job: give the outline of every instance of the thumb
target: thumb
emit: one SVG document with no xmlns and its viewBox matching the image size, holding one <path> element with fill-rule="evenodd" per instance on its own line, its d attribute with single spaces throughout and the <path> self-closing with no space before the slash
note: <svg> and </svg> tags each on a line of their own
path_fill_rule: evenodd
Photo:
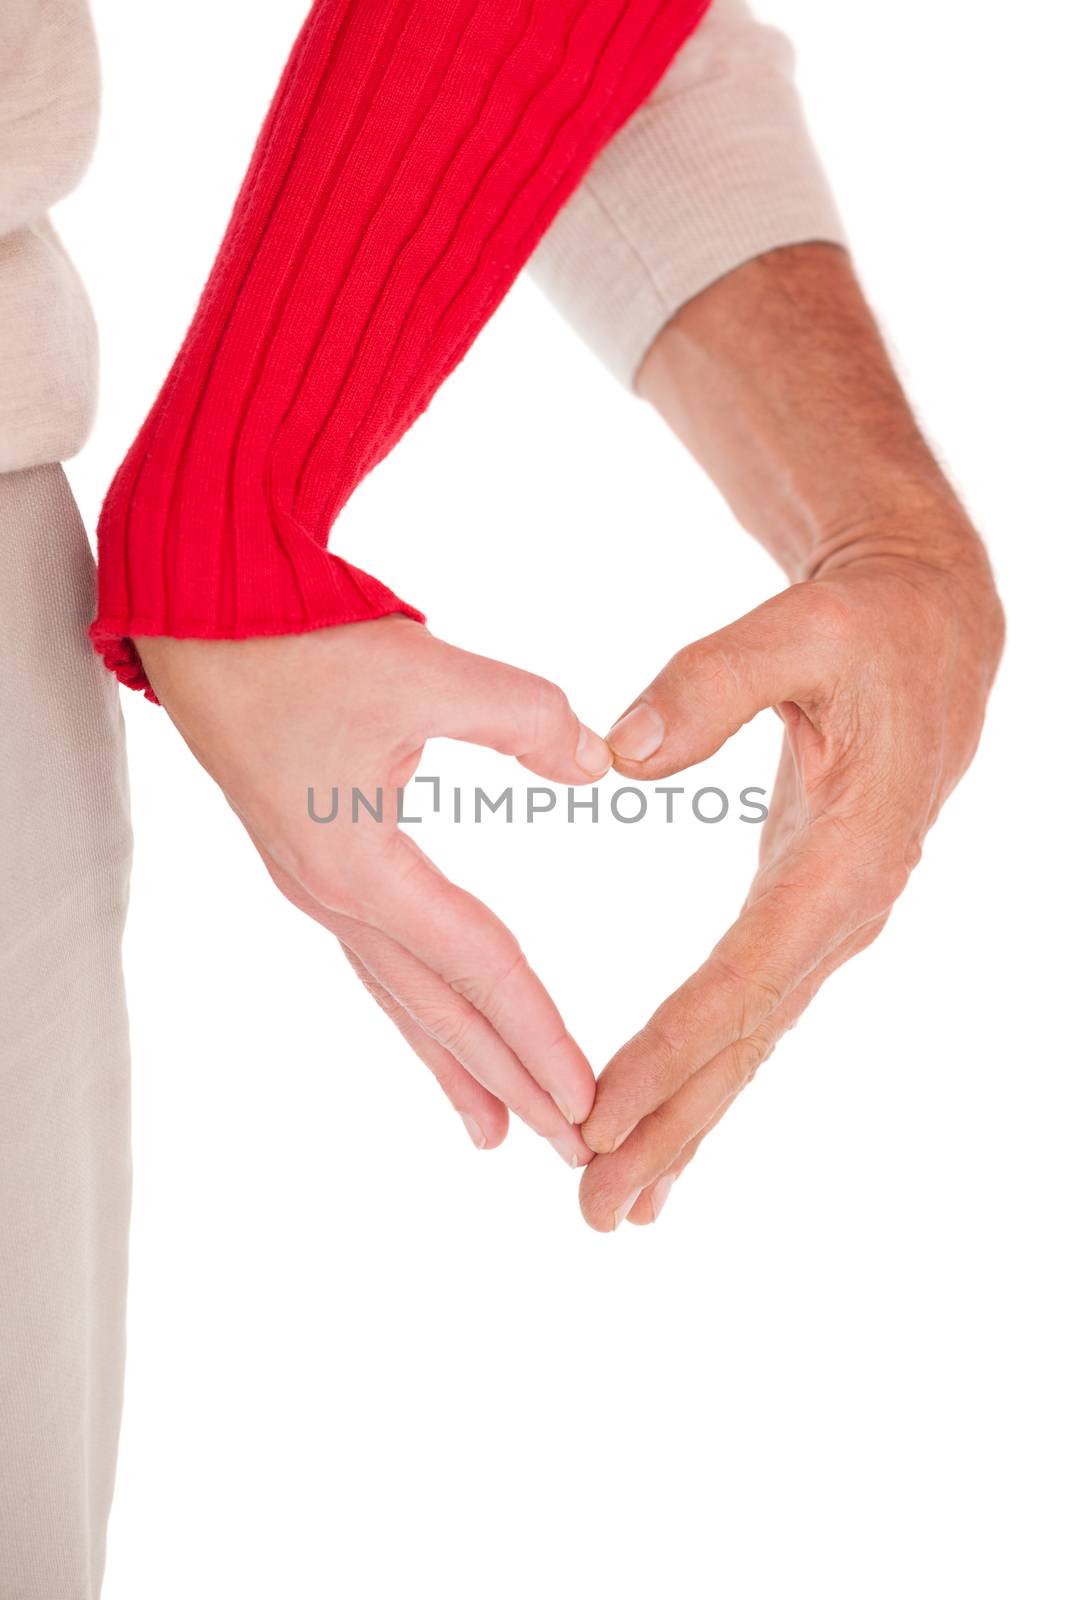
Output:
<svg viewBox="0 0 1067 1600">
<path fill-rule="evenodd" d="M 548 680 L 509 665 L 434 640 L 441 654 L 436 664 L 437 689 L 427 736 L 440 735 L 486 746 L 518 758 L 523 765 L 547 779 L 571 785 L 586 784 L 605 774 L 612 764 L 611 752 L 603 739 L 579 721 L 562 689 Z"/>
<path fill-rule="evenodd" d="M 666 776 L 708 758 L 763 708 L 809 699 L 825 670 L 825 648 L 813 631 L 798 588 L 784 591 L 737 621 L 681 650 L 611 728 L 606 737 L 620 772 L 643 778 Z"/>
</svg>

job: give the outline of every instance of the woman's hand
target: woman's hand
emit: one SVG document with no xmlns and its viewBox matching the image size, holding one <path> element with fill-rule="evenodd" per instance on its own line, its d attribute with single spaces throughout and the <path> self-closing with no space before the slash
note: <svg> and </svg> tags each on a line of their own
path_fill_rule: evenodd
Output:
<svg viewBox="0 0 1067 1600">
<path fill-rule="evenodd" d="M 818 577 L 796 584 L 732 625 L 682 650 L 607 735 L 617 768 L 628 777 L 659 780 L 713 754 L 736 730 L 764 708 L 774 706 L 785 724 L 783 757 L 768 820 L 764 826 L 759 870 L 741 914 L 704 963 L 610 1062 L 599 1081 L 595 1105 L 581 1131 L 597 1155 L 583 1175 L 580 1198 L 585 1218 L 597 1230 L 656 1220 L 674 1178 L 833 970 L 874 940 L 919 858 L 924 836 L 973 756 L 1003 641 L 1002 615 L 982 547 L 965 531 L 956 544 L 931 543 L 931 560 L 898 553 L 907 543 L 886 527 L 878 537 L 866 529 L 860 550 L 841 550 Z"/>
<path fill-rule="evenodd" d="M 561 690 L 541 678 L 446 645 L 415 622 L 396 616 L 298 635 L 231 642 L 141 637 L 136 642 L 152 686 L 198 759 L 224 790 L 283 895 L 337 936 L 355 970 L 441 1084 L 478 1148 L 497 1146 L 506 1135 L 509 1108 L 552 1143 L 569 1165 L 583 1164 L 591 1155 L 577 1128 L 593 1105 L 593 1072 L 512 935 L 482 903 L 448 881 L 397 825 L 396 795 L 415 773 L 425 741 L 435 735 L 467 740 L 513 755 L 537 774 L 567 784 L 586 784 L 609 768 L 610 753 L 602 740 L 580 724 Z M 311 821 L 306 794 L 328 795 L 335 785 L 346 798 L 355 787 L 373 802 L 382 789 L 382 822 L 362 812 L 358 827 Z"/>
</svg>

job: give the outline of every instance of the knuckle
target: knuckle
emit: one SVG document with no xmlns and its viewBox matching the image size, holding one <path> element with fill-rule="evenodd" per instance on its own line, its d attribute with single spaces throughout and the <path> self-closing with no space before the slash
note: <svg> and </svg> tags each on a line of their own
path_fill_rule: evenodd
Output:
<svg viewBox="0 0 1067 1600">
<path fill-rule="evenodd" d="M 454 991 L 484 1013 L 495 1009 L 495 1003 L 502 992 L 525 966 L 525 959 L 517 944 L 508 949 L 488 971 L 453 977 L 450 984 Z"/>
<path fill-rule="evenodd" d="M 383 1012 L 396 1026 L 403 1029 L 410 1019 L 402 1006 L 393 995 L 370 977 L 366 969 L 352 958 L 350 954 L 349 958 L 364 986 Z"/>
<path fill-rule="evenodd" d="M 769 1048 L 766 1042 L 756 1035 L 740 1039 L 735 1047 L 735 1075 L 736 1086 L 739 1091 L 750 1083 L 769 1053 Z"/>
<path fill-rule="evenodd" d="M 867 921 L 889 910 L 905 889 L 912 870 L 906 855 L 892 857 L 881 857 L 863 864 L 854 874 L 853 882 L 862 920 Z"/>
<path fill-rule="evenodd" d="M 372 859 L 365 848 L 358 841 L 343 853 L 307 852 L 296 860 L 293 872 L 301 890 L 325 912 L 368 921 L 371 898 L 369 891 L 372 874 L 370 870 Z"/>
<path fill-rule="evenodd" d="M 688 1010 L 679 1009 L 676 1005 L 669 1014 L 655 1014 L 644 1026 L 634 1040 L 638 1059 L 645 1062 L 645 1076 L 650 1085 L 665 1076 L 672 1079 L 676 1065 L 684 1060 L 700 1027 Z"/>
<path fill-rule="evenodd" d="M 341 915 L 350 915 L 354 913 L 354 896 L 348 883 L 318 859 L 298 864 L 297 874 L 301 888 L 324 910 Z"/>
<path fill-rule="evenodd" d="M 669 1017 L 655 1016 L 613 1057 L 598 1080 L 594 1105 L 582 1129 L 589 1147 L 605 1155 L 614 1151 L 637 1123 L 657 1114 L 652 1108 L 662 1109 L 663 1095 L 672 1093 L 689 1075 L 694 1043 L 701 1035 L 701 1025 L 695 1019 L 689 1027 L 685 1018 L 674 1007 Z"/>
<path fill-rule="evenodd" d="M 877 916 L 861 927 L 853 937 L 849 951 L 850 958 L 860 954 L 872 944 L 882 931 L 888 919 L 888 912 Z"/>
<path fill-rule="evenodd" d="M 855 615 L 853 605 L 836 587 L 826 582 L 813 582 L 798 586 L 798 595 L 803 601 L 807 630 L 814 630 L 829 646 L 838 646 L 851 642 L 855 629 Z"/>
<path fill-rule="evenodd" d="M 460 1010 L 432 1003 L 420 1009 L 418 1019 L 427 1034 L 457 1059 L 462 1061 L 469 1053 L 472 1030 L 471 1019 Z"/>
<path fill-rule="evenodd" d="M 883 866 L 880 876 L 881 900 L 883 906 L 891 906 L 903 892 L 910 877 L 911 869 L 905 859 Z"/>
<path fill-rule="evenodd" d="M 921 857 L 921 843 L 912 835 L 902 840 L 895 818 L 882 818 L 860 830 L 848 829 L 841 834 L 841 847 L 828 859 L 828 882 L 836 899 L 862 923 L 889 910 L 902 893 Z"/>
<path fill-rule="evenodd" d="M 315 899 L 325 912 L 332 916 L 358 922 L 373 922 L 373 916 L 369 902 L 355 883 L 332 881 L 319 882 L 313 892 Z"/>
<path fill-rule="evenodd" d="M 734 1029 L 739 1038 L 745 1038 L 757 1028 L 760 1022 L 782 1002 L 782 992 L 766 974 L 746 972 L 720 956 L 712 957 L 713 966 L 729 996 Z"/>
<path fill-rule="evenodd" d="M 275 887 L 288 903 L 309 916 L 315 917 L 322 908 L 319 898 L 308 885 L 306 879 L 298 872 L 282 875 L 273 870 L 268 862 L 268 869 Z"/>
<path fill-rule="evenodd" d="M 734 676 L 722 651 L 714 647 L 710 638 L 696 641 L 683 648 L 670 661 L 663 675 L 671 694 L 698 711 L 710 712 L 721 699 L 723 680 Z"/>
<path fill-rule="evenodd" d="M 666 671 L 684 681 L 696 680 L 705 676 L 709 670 L 714 670 L 715 657 L 707 639 L 699 639 L 688 644 L 677 652 L 670 660 Z"/>
<path fill-rule="evenodd" d="M 912 838 L 905 845 L 902 858 L 905 872 L 905 881 L 920 863 L 923 851 L 921 841 L 917 838 Z"/>
</svg>

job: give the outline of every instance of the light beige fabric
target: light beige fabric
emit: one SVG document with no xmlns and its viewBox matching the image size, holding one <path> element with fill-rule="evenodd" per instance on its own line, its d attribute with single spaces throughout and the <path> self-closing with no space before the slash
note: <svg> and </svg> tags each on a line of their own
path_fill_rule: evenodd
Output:
<svg viewBox="0 0 1067 1600">
<path fill-rule="evenodd" d="M 121 1402 L 129 1181 L 128 1058 L 120 956 L 130 852 L 123 740 L 116 688 L 84 636 L 93 609 L 94 573 L 84 530 L 61 466 L 52 464 L 0 477 L 0 734 L 4 758 L 0 778 L 0 1600 L 93 1600 L 99 1591 Z"/>
<path fill-rule="evenodd" d="M 96 381 L 96 334 L 86 296 L 46 213 L 78 180 L 90 155 L 97 115 L 97 59 L 84 0 L 0 0 L 0 573 L 0 1303 L 0 1600 L 97 1600 L 101 1583 L 121 1405 L 130 1166 L 127 1031 L 119 954 L 131 854 L 124 754 L 117 691 L 84 637 L 93 610 L 94 572 L 84 530 L 59 461 L 80 449 L 92 421 Z"/>
<path fill-rule="evenodd" d="M 90 308 L 80 281 L 45 213 L 76 185 L 88 162 L 96 131 L 99 84 L 95 45 L 85 0 L 0 0 L 0 473 L 70 457 L 83 445 L 92 421 L 96 388 L 96 335 Z"/>
<path fill-rule="evenodd" d="M 537 249 L 528 270 L 561 312 L 622 382 L 631 386 L 642 359 L 660 329 L 689 298 L 746 261 L 773 248 L 814 240 L 845 243 L 844 230 L 809 134 L 793 78 L 793 50 L 781 33 L 758 22 L 745 0 L 717 0 L 649 98 L 600 155 Z"/>
</svg>

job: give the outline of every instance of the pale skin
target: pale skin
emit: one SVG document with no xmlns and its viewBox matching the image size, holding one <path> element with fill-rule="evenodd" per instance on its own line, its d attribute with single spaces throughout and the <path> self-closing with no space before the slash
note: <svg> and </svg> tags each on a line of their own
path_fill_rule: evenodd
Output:
<svg viewBox="0 0 1067 1600">
<path fill-rule="evenodd" d="M 591 1159 L 578 1127 L 592 1107 L 595 1085 L 592 1069 L 509 932 L 483 904 L 444 878 L 396 821 L 396 792 L 413 777 L 426 740 L 437 735 L 478 743 L 515 756 L 535 773 L 564 784 L 587 784 L 611 766 L 605 742 L 580 724 L 561 690 L 544 679 L 449 646 L 409 619 L 395 616 L 302 635 L 241 641 L 137 640 L 151 684 L 195 755 L 221 786 L 282 894 L 337 937 L 358 976 L 436 1077 L 480 1149 L 498 1145 L 507 1133 L 509 1109 L 547 1139 L 571 1167 Z M 305 801 L 309 785 L 326 795 L 339 780 L 371 797 L 383 788 L 384 821 L 356 826 L 319 826 L 309 821 Z"/>
<path fill-rule="evenodd" d="M 439 1081 L 481 1149 L 502 1142 L 511 1109 L 584 1171 L 580 1206 L 597 1231 L 656 1220 L 674 1178 L 830 973 L 874 939 L 919 857 L 923 837 L 973 755 L 1002 644 L 1003 619 L 982 543 L 918 432 L 844 251 L 814 244 L 775 251 L 733 272 L 682 308 L 647 352 L 637 385 L 706 469 L 744 526 L 776 555 L 791 585 L 748 616 L 680 651 L 602 740 L 584 728 L 554 684 L 451 647 L 397 616 L 302 636 L 237 642 L 138 638 L 151 684 L 199 760 L 222 786 L 283 894 L 339 938 L 353 967 Z M 446 881 L 394 822 L 370 829 L 315 827 L 292 801 L 312 783 L 328 790 L 338 776 L 391 793 L 413 775 L 426 738 L 442 735 L 492 746 L 561 784 L 591 782 L 613 764 L 629 778 L 659 780 L 705 758 L 762 709 L 775 708 L 785 725 L 783 753 L 755 881 L 741 914 L 704 963 L 609 1062 L 599 1082 L 510 934 L 481 903 Z"/>
</svg>

